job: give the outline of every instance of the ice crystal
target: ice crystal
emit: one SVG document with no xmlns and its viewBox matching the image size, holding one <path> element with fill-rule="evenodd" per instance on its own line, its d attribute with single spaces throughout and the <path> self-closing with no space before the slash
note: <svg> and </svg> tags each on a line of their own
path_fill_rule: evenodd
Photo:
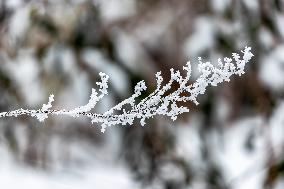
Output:
<svg viewBox="0 0 284 189">
<path fill-rule="evenodd" d="M 90 118 L 92 123 L 101 124 L 101 131 L 105 132 L 106 128 L 111 126 L 120 124 L 124 125 L 128 124 L 131 125 L 135 119 L 139 119 L 142 126 L 146 124 L 146 120 L 157 115 L 162 115 L 170 117 L 174 121 L 177 119 L 178 115 L 189 111 L 188 107 L 178 106 L 178 102 L 184 102 L 191 101 L 198 105 L 197 98 L 199 94 L 204 94 L 208 85 L 217 86 L 217 84 L 226 81 L 230 81 L 230 77 L 235 74 L 240 76 L 245 73 L 244 70 L 246 63 L 248 63 L 253 56 L 250 47 L 247 47 L 242 51 L 243 57 L 236 53 L 233 53 L 231 58 L 218 59 L 218 66 L 214 66 L 209 62 L 203 62 L 201 58 L 199 57 L 198 69 L 201 74 L 193 84 L 189 83 L 191 72 L 191 65 L 189 61 L 183 68 L 186 72 L 186 76 L 182 76 L 179 70 L 170 69 L 171 77 L 167 83 L 163 85 L 163 78 L 160 71 L 156 73 L 157 88 L 148 96 L 139 102 L 136 102 L 138 97 L 147 89 L 145 82 L 143 81 L 138 82 L 134 89 L 134 94 L 130 97 L 124 100 L 104 113 L 103 114 L 99 114 L 92 112 L 95 106 L 104 96 L 108 94 L 108 82 L 109 76 L 103 73 L 99 73 L 101 81 L 96 83 L 99 89 L 99 94 L 94 88 L 92 91 L 89 102 L 85 105 L 71 110 L 58 110 L 52 109 L 52 103 L 54 100 L 54 95 L 50 95 L 49 100 L 47 104 L 43 104 L 42 108 L 38 110 L 20 109 L 12 111 L 0 113 L 0 117 L 27 115 L 35 117 L 40 121 L 44 121 L 50 115 L 68 115 L 74 117 L 85 116 Z M 171 90 L 173 82 L 177 82 L 180 86 L 175 90 Z M 132 107 L 126 109 L 126 105 Z"/>
</svg>

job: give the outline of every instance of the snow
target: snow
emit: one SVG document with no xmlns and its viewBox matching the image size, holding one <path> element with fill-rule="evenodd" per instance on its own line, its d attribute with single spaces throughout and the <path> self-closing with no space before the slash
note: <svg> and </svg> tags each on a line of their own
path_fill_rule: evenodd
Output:
<svg viewBox="0 0 284 189">
<path fill-rule="evenodd" d="M 147 64 L 147 62 L 150 62 L 149 58 L 147 58 L 147 54 L 144 49 L 143 47 L 134 36 L 132 36 L 130 32 L 126 32 L 116 29 L 114 33 L 114 38 L 116 49 L 116 53 L 121 61 L 122 65 L 123 64 L 130 70 L 134 73 L 139 74 L 143 73 L 147 73 L 149 71 L 145 68 L 145 64 Z"/>
<path fill-rule="evenodd" d="M 280 189 L 284 188 L 284 183 L 283 179 L 277 179 L 276 183 L 274 188 L 276 189 Z"/>
<path fill-rule="evenodd" d="M 11 150 L 4 137 L 4 133 L 3 130 L 0 134 L 0 154 L 1 158 L 0 165 L 0 174 L 1 188 L 6 188 L 13 189 L 24 188 L 35 189 L 39 188 L 48 189 L 52 188 L 53 189 L 76 189 L 80 188 L 89 189 L 97 188 L 104 189 L 111 189 L 115 188 L 120 189 L 129 189 L 138 188 L 138 184 L 133 178 L 131 173 L 121 159 L 118 159 L 120 139 L 118 133 L 107 133 L 108 136 L 103 144 L 99 145 L 83 140 L 67 140 L 63 137 L 58 135 L 49 135 L 48 142 L 45 150 L 49 153 L 45 163 L 47 170 L 36 167 L 29 167 L 14 157 Z M 30 136 L 27 130 L 30 126 L 16 121 L 14 127 L 16 130 L 16 136 L 20 145 L 19 155 L 26 153 L 27 141 Z M 42 139 L 37 144 L 40 150 L 41 148 Z M 3 126 L 3 122 L 0 122 L 1 126 Z M 66 158 L 66 152 L 68 155 Z M 37 161 L 41 161 L 39 158 Z"/>
<path fill-rule="evenodd" d="M 231 182 L 233 184 L 233 188 L 240 188 L 244 189 L 257 188 L 261 188 L 261 180 L 262 182 L 265 172 L 260 171 L 265 167 L 266 154 L 266 150 L 265 137 L 261 134 L 263 121 L 262 117 L 254 117 L 250 118 L 246 118 L 237 122 L 230 126 L 230 129 L 225 130 L 223 141 L 224 141 L 224 148 L 215 154 L 216 156 L 216 162 L 221 165 L 222 169 L 223 169 L 225 178 L 227 182 Z M 245 144 L 249 136 L 254 131 L 254 147 L 253 151 L 245 150 Z"/>
<path fill-rule="evenodd" d="M 201 53 L 210 48 L 214 46 L 215 42 L 215 30 L 213 22 L 214 22 L 213 19 L 206 17 L 201 17 L 197 19 L 196 20 L 194 26 L 194 33 L 185 41 L 184 48 L 185 55 L 195 57 L 200 56 Z"/>
<path fill-rule="evenodd" d="M 257 12 L 259 9 L 259 1 L 257 0 L 243 0 L 244 5 L 251 11 Z"/>
<path fill-rule="evenodd" d="M 23 0 L 8 0 L 10 1 L 6 1 L 6 6 L 12 9 L 15 9 L 21 7 L 23 4 Z M 3 1 L 4 1 L 6 0 L 1 0 L 0 2 Z"/>
<path fill-rule="evenodd" d="M 26 49 L 21 51 L 18 56 L 15 60 L 8 60 L 7 64 L 3 65 L 3 67 L 6 71 L 8 73 L 12 76 L 14 84 L 15 83 L 17 87 L 18 85 L 19 90 L 23 95 L 27 104 L 28 105 L 33 106 L 38 105 L 38 104 L 43 102 L 44 91 L 38 78 L 40 72 L 38 63 L 33 55 L 32 51 L 30 49 Z M 31 91 L 33 92 L 33 95 L 30 95 Z"/>
<path fill-rule="evenodd" d="M 37 188 L 48 189 L 52 188 L 55 189 L 75 189 L 82 188 L 82 185 L 86 189 L 90 188 L 111 189 L 115 188 L 120 189 L 130 189 L 137 188 L 137 184 L 134 182 L 126 168 L 117 165 L 111 164 L 107 164 L 94 166 L 90 166 L 87 170 L 75 170 L 75 173 L 71 170 L 61 173 L 46 172 L 39 170 L 33 170 L 25 167 L 21 167 L 20 165 L 13 163 L 13 165 L 1 161 L 0 173 L 1 183 L 1 187 L 6 188 L 14 189 L 19 188 L 28 188 L 33 189 Z"/>
<path fill-rule="evenodd" d="M 95 70 L 99 70 L 105 73 L 110 76 L 110 81 L 115 89 L 121 96 L 125 96 L 127 91 L 130 91 L 129 86 L 130 85 L 128 76 L 127 75 L 124 70 L 123 70 L 118 66 L 117 66 L 115 62 L 112 62 L 105 57 L 104 54 L 99 51 L 95 49 L 87 48 L 89 49 L 85 49 L 82 55 L 83 60 L 92 68 Z"/>
<path fill-rule="evenodd" d="M 193 169 L 198 170 L 203 163 L 200 149 L 202 148 L 202 142 L 199 133 L 198 129 L 199 130 L 202 123 L 202 116 L 197 114 L 192 114 L 190 121 L 186 124 L 181 124 L 175 129 L 177 129 L 176 133 L 177 137 L 176 146 L 176 154 L 181 157 L 185 158 L 187 162 L 195 162 L 193 165 L 192 163 Z"/>
<path fill-rule="evenodd" d="M 97 5 L 98 3 L 101 13 L 102 17 L 106 23 L 108 22 L 112 22 L 127 18 L 128 17 L 133 16 L 136 12 L 136 0 L 106 0 L 108 1 L 102 0 L 97 0 Z"/>
<path fill-rule="evenodd" d="M 208 148 L 211 160 L 222 170 L 223 182 L 234 189 L 242 189 L 261 188 L 263 179 L 264 179 L 266 172 L 266 161 L 268 157 L 266 145 L 266 131 L 264 127 L 265 121 L 261 116 L 256 116 L 254 117 L 249 117 L 241 119 L 232 123 L 227 123 L 222 128 L 212 129 L 206 132 L 206 139 L 209 145 Z M 193 114 L 189 122 L 180 125 L 177 129 L 176 135 L 177 133 L 176 153 L 178 157 L 183 157 L 189 163 L 195 174 L 191 187 L 199 189 L 206 188 L 206 185 L 202 184 L 206 178 L 202 173 L 203 171 L 207 169 L 207 162 L 202 157 L 203 140 L 200 135 L 200 126 L 203 124 L 201 115 L 197 114 Z M 253 143 L 253 150 L 248 150 L 245 148 L 246 142 L 251 134 L 254 134 Z"/>
<path fill-rule="evenodd" d="M 283 24 L 284 20 L 284 14 L 282 13 L 278 13 L 278 15 L 277 13 L 275 17 L 276 19 L 276 23 L 278 30 L 279 31 L 281 36 L 282 36 L 283 39 L 284 37 L 284 28 Z"/>
<path fill-rule="evenodd" d="M 269 130 L 270 137 L 274 152 L 277 157 L 282 155 L 283 154 L 284 140 L 283 135 L 284 137 L 284 119 L 283 115 L 284 109 L 284 102 L 283 100 L 279 102 L 279 103 L 275 109 L 271 118 L 270 119 L 269 123 L 270 127 L 270 132 Z"/>
<path fill-rule="evenodd" d="M 263 83 L 266 86 L 270 89 L 275 92 L 278 92 L 283 91 L 284 87 L 284 76 L 283 78 L 284 72 L 284 58 L 283 53 L 284 49 L 284 45 L 281 45 L 277 47 L 270 53 L 262 59 L 261 64 L 259 70 L 259 75 L 260 79 Z"/>
<path fill-rule="evenodd" d="M 259 40 L 261 44 L 263 47 L 264 48 L 267 50 L 273 49 L 273 46 L 275 42 L 275 39 L 274 39 L 272 34 L 271 31 L 270 32 L 267 28 L 263 27 L 261 29 L 260 27 L 259 34 Z"/>
<path fill-rule="evenodd" d="M 23 36 L 27 31 L 31 21 L 30 18 L 30 8 L 29 6 L 25 6 L 18 9 L 12 17 L 11 20 L 9 27 L 9 31 L 11 38 L 11 40 L 14 44 L 18 40 L 23 38 Z M 17 3 L 16 1 L 15 3 Z"/>
<path fill-rule="evenodd" d="M 230 5 L 231 1 L 232 0 L 211 0 L 211 6 L 212 6 L 214 11 L 218 13 L 223 13 L 228 6 Z"/>
</svg>

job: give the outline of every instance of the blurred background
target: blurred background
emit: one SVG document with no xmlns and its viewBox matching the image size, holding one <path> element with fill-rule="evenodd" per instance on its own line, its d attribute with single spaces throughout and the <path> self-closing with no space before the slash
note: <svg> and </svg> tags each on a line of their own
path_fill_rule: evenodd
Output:
<svg viewBox="0 0 284 189">
<path fill-rule="evenodd" d="M 96 112 L 103 112 L 132 94 L 134 85 L 143 78 L 148 84 L 148 94 L 156 87 L 155 73 L 161 70 L 165 79 L 169 79 L 169 68 L 181 69 L 189 59 L 192 63 L 193 69 L 192 82 L 199 76 L 196 70 L 197 57 L 201 56 L 206 60 L 217 62 L 218 57 L 230 56 L 232 52 L 238 52 L 246 46 L 251 46 L 255 56 L 246 69 L 246 74 L 241 77 L 233 77 L 231 81 L 207 90 L 206 94 L 199 98 L 200 106 L 190 105 L 191 111 L 181 116 L 174 122 L 164 117 L 148 120 L 146 126 L 142 127 L 136 123 L 132 126 L 113 126 L 102 135 L 99 126 L 84 118 L 52 117 L 41 123 L 31 117 L 5 118 L 0 119 L 0 188 L 20 188 L 75 189 L 79 188 L 124 189 L 284 189 L 284 183 L 284 0 L 59 0 L 0 0 L 0 112 L 20 108 L 41 108 L 42 104 L 47 102 L 49 94 L 53 93 L 55 97 L 54 108 L 67 109 L 86 104 L 101 71 L 110 76 L 109 94 L 96 106 Z"/>
</svg>

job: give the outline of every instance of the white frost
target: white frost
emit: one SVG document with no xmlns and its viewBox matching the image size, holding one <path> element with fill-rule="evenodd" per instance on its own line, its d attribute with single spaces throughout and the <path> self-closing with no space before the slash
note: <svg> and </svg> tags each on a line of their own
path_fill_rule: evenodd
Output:
<svg viewBox="0 0 284 189">
<path fill-rule="evenodd" d="M 170 117 L 173 121 L 176 120 L 178 115 L 189 111 L 188 107 L 178 106 L 178 102 L 184 102 L 191 101 L 198 105 L 198 101 L 197 98 L 199 94 L 204 94 L 208 86 L 214 86 L 225 81 L 230 81 L 230 77 L 233 75 L 237 75 L 241 76 L 244 72 L 245 65 L 249 62 L 253 55 L 250 47 L 246 47 L 242 52 L 242 58 L 239 54 L 233 53 L 231 58 L 218 59 L 218 67 L 213 66 L 210 62 L 203 62 L 201 58 L 199 58 L 199 62 L 198 69 L 201 74 L 197 80 L 193 84 L 189 84 L 189 80 L 191 75 L 191 65 L 189 61 L 184 68 L 186 75 L 182 76 L 179 70 L 170 69 L 171 79 L 166 84 L 162 85 L 163 79 L 160 72 L 156 73 L 157 89 L 145 98 L 138 102 L 137 98 L 147 89 L 147 87 L 144 81 L 138 82 L 134 90 L 134 94 L 130 97 L 121 102 L 102 114 L 99 114 L 91 112 L 95 106 L 104 96 L 108 94 L 108 82 L 109 76 L 103 73 L 99 73 L 101 81 L 97 82 L 98 92 L 94 88 L 92 91 L 89 102 L 85 105 L 71 110 L 53 110 L 51 104 L 54 100 L 54 96 L 50 95 L 48 103 L 43 105 L 41 109 L 37 110 L 28 110 L 20 109 L 8 112 L 4 112 L 0 113 L 0 117 L 15 116 L 15 117 L 26 114 L 36 117 L 39 121 L 43 121 L 47 118 L 49 114 L 56 115 L 66 115 L 74 117 L 83 116 L 89 117 L 92 123 L 101 123 L 101 131 L 104 132 L 107 127 L 120 124 L 122 125 L 133 124 L 134 119 L 139 119 L 142 126 L 146 124 L 146 120 L 157 115 L 162 115 Z M 179 88 L 169 93 L 172 88 L 173 83 L 179 83 Z"/>
</svg>

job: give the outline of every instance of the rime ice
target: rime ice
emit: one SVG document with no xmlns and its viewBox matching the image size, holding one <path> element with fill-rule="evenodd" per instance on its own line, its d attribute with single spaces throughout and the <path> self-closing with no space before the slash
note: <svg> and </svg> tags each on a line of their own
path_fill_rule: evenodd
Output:
<svg viewBox="0 0 284 189">
<path fill-rule="evenodd" d="M 253 56 L 250 47 L 247 47 L 242 51 L 243 57 L 236 53 L 233 53 L 231 58 L 218 59 L 218 66 L 216 67 L 209 62 L 203 62 L 199 56 L 199 62 L 198 69 L 201 74 L 197 80 L 192 84 L 189 84 L 189 80 L 191 75 L 191 66 L 189 61 L 183 68 L 186 72 L 186 76 L 182 76 L 179 70 L 170 69 L 171 79 L 163 85 L 163 78 L 160 71 L 156 74 L 157 88 L 148 96 L 139 102 L 137 102 L 137 99 L 147 87 L 144 81 L 138 82 L 134 89 L 134 94 L 102 114 L 98 114 L 91 112 L 95 106 L 104 96 L 108 94 L 108 82 L 109 76 L 103 73 L 98 73 L 102 81 L 97 82 L 98 92 L 94 88 L 92 91 L 89 102 L 85 105 L 71 110 L 55 110 L 51 109 L 54 99 L 54 95 L 50 95 L 48 103 L 43 105 L 41 109 L 37 110 L 30 110 L 20 109 L 12 111 L 0 113 L 0 117 L 27 115 L 35 117 L 40 121 L 44 121 L 50 115 L 66 115 L 74 117 L 85 116 L 89 117 L 92 123 L 96 123 L 101 124 L 101 131 L 105 132 L 106 128 L 118 124 L 126 125 L 127 124 L 131 125 L 135 119 L 139 119 L 142 126 L 146 124 L 146 120 L 157 115 L 162 115 L 170 117 L 174 121 L 177 119 L 178 115 L 189 111 L 188 107 L 178 106 L 176 102 L 184 102 L 191 101 L 198 105 L 197 98 L 199 94 L 204 94 L 208 86 L 217 86 L 217 84 L 226 81 L 230 81 L 230 77 L 233 75 L 237 75 L 241 76 L 244 72 L 245 65 L 250 61 Z M 175 81 L 179 84 L 179 88 L 169 94 L 168 93 Z M 125 105 L 132 107 L 125 110 Z M 186 96 L 180 95 L 186 93 Z"/>
</svg>

